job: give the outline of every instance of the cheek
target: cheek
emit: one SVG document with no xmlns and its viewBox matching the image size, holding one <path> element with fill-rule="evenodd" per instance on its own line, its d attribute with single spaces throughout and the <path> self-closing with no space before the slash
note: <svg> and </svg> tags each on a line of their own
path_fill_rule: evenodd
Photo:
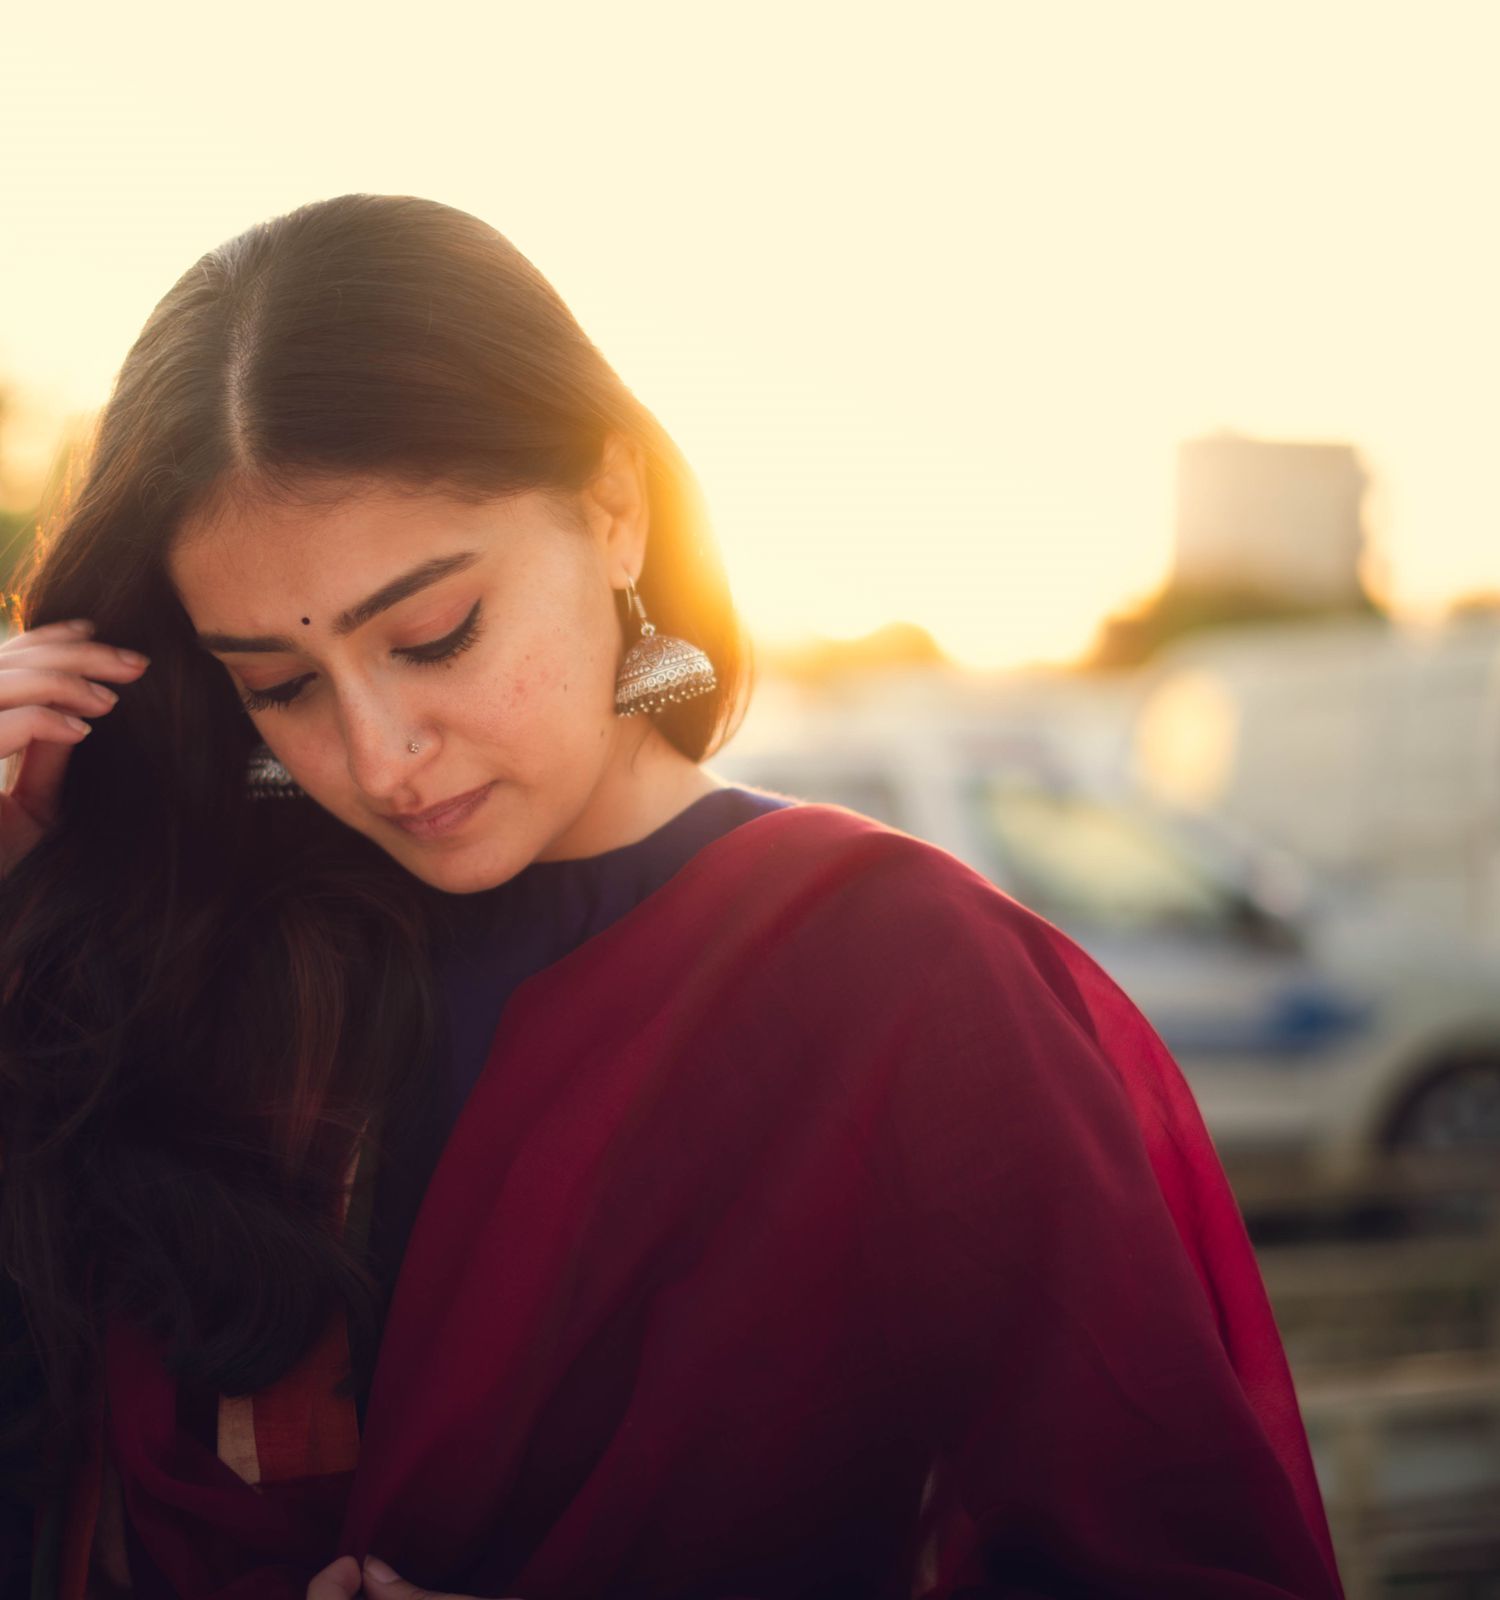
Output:
<svg viewBox="0 0 1500 1600">
<path fill-rule="evenodd" d="M 538 718 L 592 721 L 595 714 L 612 709 L 616 666 L 609 640 L 562 629 L 531 641 L 518 655 L 506 659 L 488 679 L 484 693 L 486 719 L 500 724 L 524 722 Z M 555 734 L 565 736 L 565 725 L 553 719 Z"/>
<path fill-rule="evenodd" d="M 527 751 L 533 759 L 545 760 L 548 751 L 567 745 L 571 724 L 577 720 L 587 702 L 579 693 L 577 665 L 525 652 L 476 681 L 460 702 L 434 706 L 438 720 L 466 729 L 472 739 L 518 752 Z"/>
</svg>

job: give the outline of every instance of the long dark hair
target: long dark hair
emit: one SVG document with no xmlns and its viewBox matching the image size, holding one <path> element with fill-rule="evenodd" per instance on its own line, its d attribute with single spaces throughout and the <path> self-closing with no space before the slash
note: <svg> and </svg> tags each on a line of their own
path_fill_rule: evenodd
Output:
<svg viewBox="0 0 1500 1600">
<path fill-rule="evenodd" d="M 342 1298 L 355 1348 L 370 1349 L 382 1311 L 375 1275 L 331 1226 L 352 1141 L 367 1117 L 414 1093 L 437 1036 L 427 917 L 413 880 L 382 851 L 307 801 L 248 802 L 243 771 L 257 736 L 222 669 L 202 653 L 166 575 L 165 552 L 185 520 L 226 492 L 295 493 L 318 478 L 368 474 L 485 497 L 530 488 L 573 491 L 588 479 L 612 430 L 643 447 L 651 503 L 647 553 L 637 588 L 659 631 L 691 638 L 715 661 L 720 690 L 659 715 L 661 731 L 694 761 L 718 748 L 743 710 L 749 663 L 694 477 L 664 430 L 615 374 L 541 274 L 502 235 L 469 214 L 418 198 L 354 195 L 306 206 L 248 231 L 200 259 L 160 302 L 128 355 L 99 422 L 81 486 L 44 540 L 23 597 L 26 625 L 88 616 L 101 639 L 147 652 L 153 664 L 70 757 L 57 826 L 0 884 L 0 1297 L 8 1326 L 0 1331 L 0 1475 L 28 1497 L 55 1487 L 37 1467 L 41 1438 L 74 1440 L 98 1381 L 104 1319 L 122 1311 L 163 1339 L 173 1375 L 232 1395 L 260 1388 L 293 1365 Z"/>
</svg>

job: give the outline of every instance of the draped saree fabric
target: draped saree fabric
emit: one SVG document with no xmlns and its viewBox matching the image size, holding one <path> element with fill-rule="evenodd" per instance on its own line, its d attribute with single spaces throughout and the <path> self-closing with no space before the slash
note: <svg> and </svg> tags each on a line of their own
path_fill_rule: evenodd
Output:
<svg viewBox="0 0 1500 1600">
<path fill-rule="evenodd" d="M 762 814 L 710 842 L 631 912 L 516 988 L 425 1191 L 396 1281 L 362 1425 L 331 1383 L 348 1351 L 340 1318 L 287 1378 L 252 1397 L 218 1397 L 214 1450 L 184 1422 L 184 1401 L 147 1336 L 114 1324 L 97 1450 L 76 1474 L 57 1592 L 76 1600 L 88 1565 L 121 1578 L 132 1541 L 163 1578 L 158 1592 L 197 1600 L 302 1600 L 309 1577 L 339 1554 L 379 1554 L 409 1580 L 444 1593 L 549 1600 L 634 1596 L 946 1600 L 952 1596 L 1339 1597 L 1328 1531 L 1284 1355 L 1238 1210 L 1192 1098 L 1161 1040 L 1121 989 L 1068 937 L 942 851 L 838 807 L 800 804 Z"/>
</svg>

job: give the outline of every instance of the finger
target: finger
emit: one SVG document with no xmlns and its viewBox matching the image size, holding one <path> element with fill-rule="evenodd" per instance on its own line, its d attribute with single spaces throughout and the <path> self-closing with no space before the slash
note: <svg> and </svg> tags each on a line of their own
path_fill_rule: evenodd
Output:
<svg viewBox="0 0 1500 1600">
<path fill-rule="evenodd" d="M 85 716 L 99 715 L 113 708 L 119 697 L 116 691 L 89 678 L 50 668 L 16 666 L 0 672 L 0 709 L 36 704 L 72 711 Z"/>
<path fill-rule="evenodd" d="M 91 723 L 65 712 L 40 705 L 30 704 L 16 708 L 0 710 L 0 758 L 8 757 L 26 748 L 36 739 L 71 746 L 81 742 L 91 729 Z"/>
<path fill-rule="evenodd" d="M 87 736 L 69 728 L 71 743 L 34 740 L 22 752 L 15 784 L 10 792 L 11 799 L 44 830 L 51 827 L 56 820 L 63 779 L 71 755 L 72 745 Z"/>
<path fill-rule="evenodd" d="M 430 1590 L 408 1582 L 397 1575 L 388 1564 L 373 1555 L 368 1555 L 363 1566 L 364 1592 L 376 1600 L 475 1600 L 475 1597 L 448 1594 Z"/>
<path fill-rule="evenodd" d="M 15 647 L 22 640 L 27 641 L 74 637 L 89 637 L 94 631 L 95 624 L 89 619 L 78 618 L 31 626 L 14 632 L 6 643 Z"/>
<path fill-rule="evenodd" d="M 342 1556 L 313 1576 L 308 1587 L 305 1600 L 350 1600 L 360 1592 L 361 1576 L 359 1564 L 353 1556 Z"/>
<path fill-rule="evenodd" d="M 149 658 L 140 653 L 109 644 L 77 638 L 47 637 L 33 642 L 33 635 L 26 634 L 0 644 L 0 676 L 9 676 L 12 671 L 50 668 L 80 676 L 113 681 L 133 681 L 149 666 Z"/>
</svg>

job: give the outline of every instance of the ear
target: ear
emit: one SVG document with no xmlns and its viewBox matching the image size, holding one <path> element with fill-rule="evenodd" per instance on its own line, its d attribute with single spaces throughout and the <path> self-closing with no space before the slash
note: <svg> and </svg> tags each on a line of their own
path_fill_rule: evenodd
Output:
<svg viewBox="0 0 1500 1600">
<path fill-rule="evenodd" d="M 612 586 L 624 589 L 626 577 L 638 578 L 645 559 L 650 513 L 644 452 L 636 442 L 614 431 L 607 436 L 599 468 L 579 494 L 583 514 L 599 549 L 604 568 Z"/>
</svg>

